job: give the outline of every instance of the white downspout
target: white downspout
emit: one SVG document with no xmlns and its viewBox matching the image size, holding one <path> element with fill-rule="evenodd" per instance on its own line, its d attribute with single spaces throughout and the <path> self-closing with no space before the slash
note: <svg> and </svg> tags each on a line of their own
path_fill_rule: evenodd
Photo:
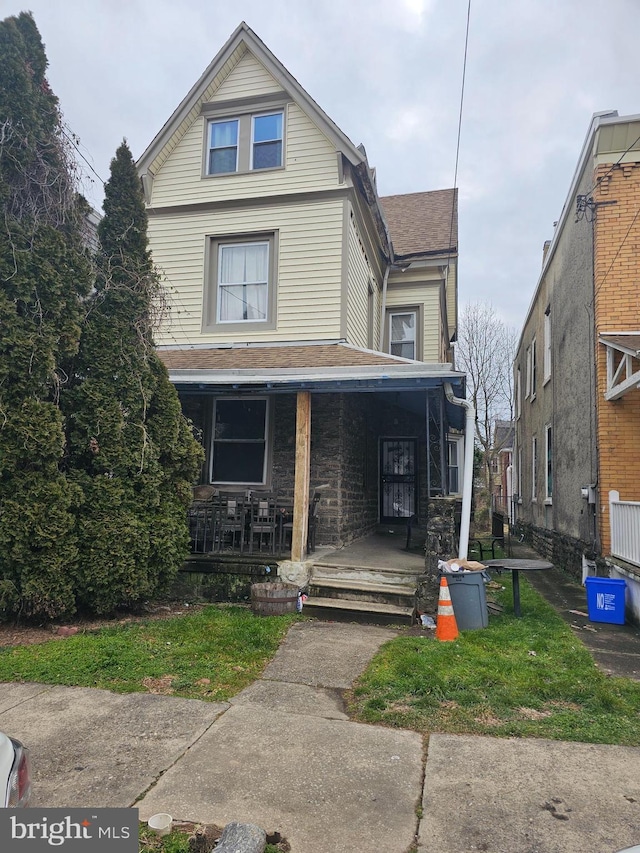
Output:
<svg viewBox="0 0 640 853">
<path fill-rule="evenodd" d="M 471 402 L 465 399 L 455 397 L 450 383 L 444 383 L 444 389 L 447 400 L 454 405 L 461 406 L 466 409 L 465 429 L 465 444 L 463 482 L 463 494 L 458 558 L 466 559 L 468 555 L 473 477 L 474 446 L 475 432 L 475 410 Z"/>
<path fill-rule="evenodd" d="M 386 312 L 387 290 L 389 274 L 392 266 L 392 262 L 389 262 L 386 267 L 383 280 L 381 307 L 380 327 L 379 331 L 380 333 L 378 347 L 379 351 L 383 351 L 384 347 Z"/>
</svg>

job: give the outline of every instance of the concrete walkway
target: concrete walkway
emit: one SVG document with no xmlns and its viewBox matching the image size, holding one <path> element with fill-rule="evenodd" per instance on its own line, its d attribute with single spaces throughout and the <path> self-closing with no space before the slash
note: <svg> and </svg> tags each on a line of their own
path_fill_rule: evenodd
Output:
<svg viewBox="0 0 640 853">
<path fill-rule="evenodd" d="M 253 822 L 286 835 L 294 853 L 406 853 L 416 842 L 419 853 L 612 853 L 640 841 L 640 749 L 552 741 L 463 736 L 431 735 L 425 765 L 422 738 L 415 732 L 350 723 L 344 712 L 342 691 L 349 687 L 382 643 L 396 635 L 392 629 L 341 623 L 296 623 L 261 679 L 226 704 L 140 694 L 120 695 L 98 690 L 27 684 L 0 684 L 0 728 L 24 740 L 32 748 L 35 785 L 34 806 L 138 806 L 142 820 L 159 811 L 169 811 L 175 818 L 224 824 L 232 820 Z"/>
</svg>

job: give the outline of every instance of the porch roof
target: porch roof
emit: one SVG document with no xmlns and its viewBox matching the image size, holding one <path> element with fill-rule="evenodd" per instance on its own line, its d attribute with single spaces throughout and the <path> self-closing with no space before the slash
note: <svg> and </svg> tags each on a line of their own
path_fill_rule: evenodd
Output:
<svg viewBox="0 0 640 853">
<path fill-rule="evenodd" d="M 431 388 L 450 382 L 456 391 L 463 394 L 464 374 L 454 370 L 450 364 L 417 362 L 351 346 L 342 342 L 324 342 L 315 344 L 267 345 L 234 345 L 226 347 L 195 347 L 187 349 L 159 349 L 159 355 L 168 370 L 171 381 L 180 389 L 213 391 L 250 390 L 290 392 L 298 390 L 332 391 L 403 390 Z"/>
</svg>

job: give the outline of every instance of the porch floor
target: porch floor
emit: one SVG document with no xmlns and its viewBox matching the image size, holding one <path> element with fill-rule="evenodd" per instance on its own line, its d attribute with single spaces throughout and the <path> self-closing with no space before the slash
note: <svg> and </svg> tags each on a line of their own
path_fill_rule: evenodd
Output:
<svg viewBox="0 0 640 853">
<path fill-rule="evenodd" d="M 395 569 L 418 574 L 424 572 L 425 562 L 423 544 L 418 536 L 414 536 L 412 550 L 406 551 L 406 528 L 400 527 L 396 530 L 382 526 L 378 531 L 341 548 L 334 549 L 329 546 L 319 546 L 310 558 L 314 565 L 328 565 L 345 568 L 382 569 Z"/>
</svg>

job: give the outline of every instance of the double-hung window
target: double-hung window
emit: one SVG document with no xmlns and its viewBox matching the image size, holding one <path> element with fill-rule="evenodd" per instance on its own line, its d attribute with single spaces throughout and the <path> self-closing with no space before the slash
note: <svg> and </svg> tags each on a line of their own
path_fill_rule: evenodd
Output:
<svg viewBox="0 0 640 853">
<path fill-rule="evenodd" d="M 390 354 L 410 359 L 416 359 L 416 350 L 417 314 L 414 310 L 409 312 L 391 312 L 389 315 L 389 350 Z"/>
<path fill-rule="evenodd" d="M 262 322 L 267 320 L 269 253 L 269 243 L 265 241 L 249 243 L 234 243 L 228 244 L 220 243 L 218 247 L 218 310 L 217 323 L 230 323 L 247 321 Z"/>
<path fill-rule="evenodd" d="M 272 233 L 209 238 L 207 266 L 208 270 L 203 327 L 203 331 L 223 333 L 232 333 L 253 328 L 257 330 L 272 329 L 276 327 L 276 284 L 278 237 L 277 231 Z"/>
<path fill-rule="evenodd" d="M 251 397 L 253 398 L 217 398 L 214 403 L 213 431 L 211 461 L 211 482 L 219 484 L 265 485 L 267 481 L 269 414 L 268 398 Z"/>
<path fill-rule="evenodd" d="M 282 166 L 283 133 L 283 112 L 278 112 L 265 115 L 252 116 L 252 145 L 251 170 L 270 168 L 276 168 Z"/>
<path fill-rule="evenodd" d="M 210 176 L 248 173 L 252 171 L 283 168 L 284 164 L 284 140 L 285 112 L 282 108 L 268 112 L 254 113 L 248 112 L 228 117 L 210 118 L 207 124 L 205 154 L 205 175 Z"/>
<path fill-rule="evenodd" d="M 208 175 L 237 172 L 238 166 L 238 148 L 239 126 L 238 120 L 211 122 L 209 126 L 209 142 Z"/>
</svg>

